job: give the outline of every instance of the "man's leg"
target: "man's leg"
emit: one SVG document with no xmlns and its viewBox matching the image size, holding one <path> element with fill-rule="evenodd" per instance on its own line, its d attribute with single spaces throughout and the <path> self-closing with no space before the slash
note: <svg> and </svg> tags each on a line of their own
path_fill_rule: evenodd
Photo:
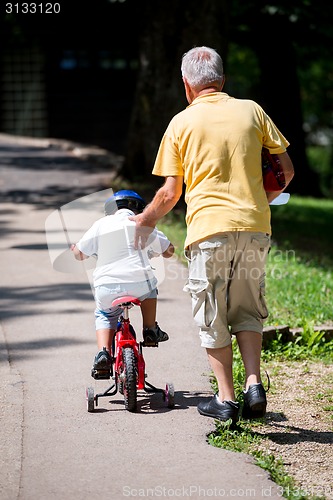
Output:
<svg viewBox="0 0 333 500">
<path fill-rule="evenodd" d="M 245 373 L 246 379 L 245 383 L 244 402 L 242 416 L 248 419 L 265 417 L 267 403 L 265 390 L 261 383 L 260 368 L 260 364 L 262 341 L 262 337 L 260 333 L 252 331 L 242 331 L 235 334 L 236 335 L 245 368 Z"/>
<path fill-rule="evenodd" d="M 221 348 L 206 348 L 209 362 L 217 380 L 219 392 L 212 399 L 207 402 L 200 402 L 197 407 L 200 414 L 224 421 L 231 420 L 234 425 L 237 422 L 240 408 L 239 403 L 235 401 L 235 396 L 233 383 L 232 362 L 233 357 L 231 344 Z"/>
<path fill-rule="evenodd" d="M 217 380 L 219 393 L 219 401 L 235 401 L 235 397 L 233 381 L 232 363 L 233 361 L 232 345 L 231 344 L 225 347 L 213 349 L 209 348 L 206 348 L 207 353 L 209 362 L 215 376 Z"/>
<path fill-rule="evenodd" d="M 262 336 L 260 333 L 251 331 L 241 331 L 236 333 L 236 336 L 239 347 L 244 365 L 246 378 L 245 385 L 245 389 L 246 391 L 251 384 L 256 384 L 261 382 L 260 370 L 260 366 L 262 343 Z"/>
</svg>

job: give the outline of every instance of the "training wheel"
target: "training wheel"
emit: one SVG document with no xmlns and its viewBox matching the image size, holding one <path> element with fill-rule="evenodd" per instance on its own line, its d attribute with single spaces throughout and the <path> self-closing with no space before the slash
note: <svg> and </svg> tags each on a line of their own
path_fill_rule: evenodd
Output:
<svg viewBox="0 0 333 500">
<path fill-rule="evenodd" d="M 173 408 L 174 406 L 174 388 L 173 383 L 167 383 L 166 386 L 164 394 L 164 398 L 168 408 Z"/>
<path fill-rule="evenodd" d="M 86 388 L 86 393 L 87 411 L 89 412 L 93 412 L 94 410 L 94 406 L 95 400 L 94 395 L 94 391 L 93 387 L 90 387 Z"/>
</svg>

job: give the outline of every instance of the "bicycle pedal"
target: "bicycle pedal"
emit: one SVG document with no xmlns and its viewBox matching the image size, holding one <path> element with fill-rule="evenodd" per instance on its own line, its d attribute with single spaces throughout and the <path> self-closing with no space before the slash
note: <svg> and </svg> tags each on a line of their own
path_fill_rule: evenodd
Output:
<svg viewBox="0 0 333 500">
<path fill-rule="evenodd" d="M 110 379 L 111 374 L 110 371 L 111 370 L 98 370 L 92 369 L 91 372 L 91 376 L 96 380 L 101 380 Z"/>
<path fill-rule="evenodd" d="M 141 343 L 143 347 L 158 347 L 159 343 L 158 345 L 158 342 L 154 342 L 144 341 Z"/>
</svg>

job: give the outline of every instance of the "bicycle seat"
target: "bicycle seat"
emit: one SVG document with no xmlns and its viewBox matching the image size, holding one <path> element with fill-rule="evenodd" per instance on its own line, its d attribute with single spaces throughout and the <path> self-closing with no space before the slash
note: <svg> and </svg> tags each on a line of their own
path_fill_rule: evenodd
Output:
<svg viewBox="0 0 333 500">
<path fill-rule="evenodd" d="M 119 305 L 122 306 L 128 304 L 134 304 L 139 306 L 141 305 L 141 301 L 136 297 L 132 296 L 124 296 L 116 299 L 112 301 L 112 307 L 119 306 Z"/>
</svg>

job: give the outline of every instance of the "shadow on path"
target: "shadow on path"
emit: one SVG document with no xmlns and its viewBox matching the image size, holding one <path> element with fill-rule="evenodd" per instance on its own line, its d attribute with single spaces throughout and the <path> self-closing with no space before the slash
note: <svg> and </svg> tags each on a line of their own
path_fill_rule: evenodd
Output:
<svg viewBox="0 0 333 500">
<path fill-rule="evenodd" d="M 38 314 L 43 314 L 43 303 L 63 301 L 67 298 L 71 300 L 86 301 L 92 301 L 93 298 L 91 289 L 89 284 L 75 283 L 60 283 L 55 285 L 35 286 L 28 286 L 19 288 L 13 287 L 0 287 L 0 295 L 2 302 L 2 306 L 0 315 L 2 320 L 13 317 L 36 315 L 36 310 L 33 306 L 38 306 L 42 307 Z M 52 312 L 67 314 L 71 310 L 62 308 L 60 311 L 54 311 Z"/>
<path fill-rule="evenodd" d="M 280 431 L 274 431 L 263 434 L 257 433 L 259 436 L 268 437 L 272 441 L 278 444 L 282 444 L 289 445 L 298 443 L 303 442 L 315 442 L 325 444 L 333 444 L 333 432 L 325 431 L 319 431 L 302 428 L 285 424 L 280 424 L 275 422 L 273 425 L 275 429 L 276 428 L 280 429 Z"/>
</svg>

